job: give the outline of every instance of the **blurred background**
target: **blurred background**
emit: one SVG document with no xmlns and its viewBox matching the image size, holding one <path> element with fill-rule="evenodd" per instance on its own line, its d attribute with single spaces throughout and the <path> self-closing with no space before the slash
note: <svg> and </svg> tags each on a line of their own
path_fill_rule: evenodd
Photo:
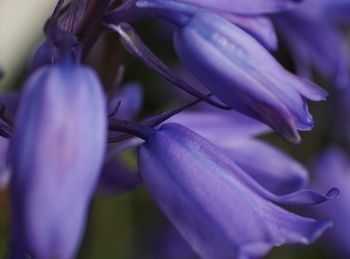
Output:
<svg viewBox="0 0 350 259">
<path fill-rule="evenodd" d="M 113 258 L 129 259 L 134 258 L 146 259 L 191 258 L 186 255 L 186 247 L 183 247 L 183 256 L 174 257 L 170 254 L 166 255 L 163 250 L 173 251 L 167 242 L 179 242 L 177 253 L 182 246 L 180 241 L 143 186 L 139 186 L 133 191 L 116 195 L 97 194 L 92 202 L 86 234 L 79 254 L 79 258 L 95 259 L 100 258 L 106 259 Z M 28 72 L 28 64 L 35 48 L 43 38 L 42 29 L 46 19 L 53 11 L 56 1 L 38 0 L 25 1 L 21 0 L 0 0 L 0 66 L 5 72 L 5 76 L 0 81 L 0 91 L 4 92 L 21 88 Z M 131 81 L 137 81 L 142 84 L 144 92 L 144 107 L 138 118 L 173 107 L 181 101 L 183 95 L 158 75 L 133 58 L 123 50 L 116 35 L 107 34 L 98 43 L 86 61 L 97 70 L 108 92 L 111 87 L 119 65 L 124 63 L 126 71 L 123 83 Z M 311 111 L 317 124 L 311 132 L 302 133 L 303 142 L 299 145 L 291 145 L 286 143 L 279 137 L 273 134 L 263 137 L 268 141 L 281 148 L 305 165 L 309 165 L 314 158 L 327 144 L 330 136 L 331 108 L 330 102 L 311 103 Z M 168 64 L 176 70 L 179 66 L 172 45 L 171 32 L 172 28 L 153 21 L 148 21 L 136 26 L 137 30 L 148 45 Z M 314 244 L 309 246 L 284 246 L 273 250 L 266 258 L 272 259 L 295 259 L 329 259 L 334 258 L 323 243 L 322 238 Z M 5 258 L 7 251 L 9 240 L 10 213 L 9 208 L 9 190 L 0 190 L 0 258 Z M 295 69 L 291 60 L 281 41 L 279 51 L 275 54 L 282 64 L 291 70 Z M 129 168 L 136 170 L 135 154 L 129 152 L 121 158 Z M 318 83 L 328 89 L 328 82 L 317 78 Z M 304 215 L 309 215 L 307 211 L 297 211 Z"/>
</svg>

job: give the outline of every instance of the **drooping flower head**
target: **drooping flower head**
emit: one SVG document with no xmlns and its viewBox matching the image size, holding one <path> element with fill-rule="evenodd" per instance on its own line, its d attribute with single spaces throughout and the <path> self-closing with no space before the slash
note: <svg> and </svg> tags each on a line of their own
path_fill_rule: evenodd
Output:
<svg viewBox="0 0 350 259">
<path fill-rule="evenodd" d="M 134 16 L 136 20 L 149 12 L 151 17 L 157 17 L 170 20 L 178 27 L 174 35 L 174 45 L 181 62 L 191 73 L 198 80 L 227 106 L 267 124 L 291 142 L 300 142 L 299 130 L 310 130 L 314 124 L 306 103 L 306 99 L 317 101 L 324 100 L 327 94 L 320 88 L 311 82 L 296 76 L 284 69 L 271 55 L 265 47 L 273 49 L 274 44 L 269 38 L 269 33 L 265 34 L 256 33 L 261 26 L 251 26 L 258 24 L 256 20 L 250 24 L 235 16 L 230 13 L 222 11 L 213 11 L 211 7 L 194 5 L 181 1 L 138 0 L 134 2 L 134 7 L 129 13 L 129 18 Z M 180 80 L 175 79 L 160 62 L 135 36 L 127 37 L 131 30 L 129 26 L 123 31 L 123 25 L 109 27 L 121 35 L 133 54 L 165 77 L 178 84 Z M 117 10 L 106 17 L 106 23 L 118 23 L 123 17 Z M 261 43 L 267 46 L 262 47 Z"/>
<path fill-rule="evenodd" d="M 4 126 L 10 126 L 6 136 L 11 139 L 9 162 L 12 175 L 11 182 L 13 226 L 10 258 L 75 258 L 82 237 L 89 205 L 97 183 L 116 193 L 130 189 L 140 184 L 141 178 L 124 168 L 116 156 L 125 149 L 138 146 L 139 170 L 143 181 L 158 205 L 188 243 L 202 258 L 260 258 L 273 247 L 291 243 L 309 244 L 319 237 L 332 223 L 298 216 L 278 206 L 278 204 L 291 206 L 317 204 L 336 197 L 339 191 L 333 188 L 325 195 L 304 188 L 307 178 L 305 169 L 285 154 L 246 133 L 242 121 L 237 121 L 236 133 L 245 137 L 218 135 L 226 131 L 214 119 L 219 119 L 222 126 L 235 122 L 235 117 L 203 114 L 204 127 L 196 125 L 198 117 L 176 118 L 191 129 L 175 124 L 161 124 L 171 116 L 202 101 L 224 110 L 233 109 L 259 121 L 267 125 L 292 142 L 300 142 L 298 130 L 310 130 L 314 124 L 305 99 L 318 101 L 325 99 L 326 93 L 312 83 L 288 72 L 267 51 L 277 49 L 277 39 L 273 25 L 267 15 L 295 7 L 301 0 L 232 1 L 182 0 L 131 0 L 125 1 L 103 0 L 96 1 L 73 0 L 63 9 L 63 0 L 59 0 L 57 8 L 45 27 L 46 38 L 33 57 L 29 76 L 24 88 L 13 131 L 11 121 Z M 126 49 L 175 85 L 196 98 L 193 102 L 148 118 L 136 123 L 133 118 L 140 105 L 139 91 L 120 92 L 107 105 L 97 75 L 82 63 L 106 29 L 118 33 Z M 175 25 L 173 43 L 181 62 L 205 87 L 199 90 L 169 68 L 146 46 L 128 22 L 145 19 L 152 17 L 170 21 Z M 127 104 L 119 100 L 122 95 L 128 96 Z M 105 157 L 106 142 L 111 143 Z"/>
<path fill-rule="evenodd" d="M 350 182 L 350 161 L 347 153 L 337 147 L 334 146 L 327 149 L 315 162 L 313 166 L 314 180 L 313 185 L 315 189 L 322 191 L 331 186 L 335 185 L 339 187 L 341 194 L 339 198 L 328 204 L 322 204 L 313 208 L 316 215 L 329 218 L 334 222 L 334 226 L 325 237 L 327 247 L 332 251 L 332 254 L 336 255 L 336 258 L 348 258 L 350 255 L 350 228 L 348 224 L 350 216 L 350 192 L 349 188 Z"/>
<path fill-rule="evenodd" d="M 264 122 L 291 141 L 298 142 L 300 138 L 296 130 L 310 130 L 313 125 L 313 120 L 307 109 L 306 98 L 313 100 L 323 100 L 326 96 L 325 92 L 311 82 L 299 78 L 283 69 L 262 46 L 249 35 L 221 17 L 207 13 L 198 13 L 182 28 L 175 35 L 175 44 L 176 50 L 183 64 L 207 87 L 219 98 L 225 103 L 240 112 Z"/>
<path fill-rule="evenodd" d="M 141 146 L 139 153 L 140 172 L 149 191 L 163 212 L 167 216 L 183 237 L 202 258 L 252 258 L 264 256 L 272 247 L 288 243 L 300 243 L 307 244 L 315 240 L 326 229 L 332 225 L 329 221 L 318 221 L 293 214 L 277 206 L 273 202 L 292 205 L 301 204 L 311 204 L 324 201 L 336 195 L 336 191 L 329 192 L 329 198 L 308 190 L 303 190 L 283 196 L 276 196 L 264 189 L 251 178 L 229 158 L 213 145 L 197 134 L 177 124 L 165 124 L 158 130 L 151 134 L 145 144 Z"/>
</svg>

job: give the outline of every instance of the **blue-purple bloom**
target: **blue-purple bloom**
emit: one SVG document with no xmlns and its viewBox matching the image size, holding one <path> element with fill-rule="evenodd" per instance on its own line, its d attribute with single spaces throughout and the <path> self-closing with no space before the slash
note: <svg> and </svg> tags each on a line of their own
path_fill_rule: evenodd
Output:
<svg viewBox="0 0 350 259">
<path fill-rule="evenodd" d="M 236 110 L 263 122 L 267 124 L 286 138 L 293 142 L 300 142 L 300 137 L 297 130 L 310 130 L 313 126 L 313 120 L 307 109 L 306 99 L 317 101 L 325 99 L 326 95 L 325 91 L 309 81 L 299 78 L 285 70 L 254 38 L 223 18 L 209 13 L 196 13 L 192 19 L 176 33 L 174 40 L 177 53 L 185 67 L 222 101 Z"/>
<path fill-rule="evenodd" d="M 306 190 L 282 196 L 273 195 L 258 184 L 228 157 L 217 148 L 199 135 L 177 124 L 165 124 L 159 130 L 155 131 L 141 147 L 139 153 L 140 172 L 149 191 L 162 210 L 193 249 L 203 258 L 254 258 L 263 256 L 274 246 L 290 243 L 299 243 L 308 244 L 312 242 L 332 224 L 328 221 L 318 221 L 293 214 L 277 206 L 273 202 L 292 205 L 317 203 L 334 197 L 333 192 L 329 193 L 328 197 Z"/>
<path fill-rule="evenodd" d="M 350 213 L 350 188 L 349 190 L 350 182 L 350 164 L 349 155 L 338 147 L 333 146 L 327 149 L 315 162 L 313 166 L 314 176 L 314 180 L 313 184 L 315 188 L 321 191 L 325 190 L 330 186 L 338 186 L 341 192 L 339 199 L 337 199 L 327 204 L 321 204 L 313 208 L 317 216 L 326 217 L 330 219 L 334 222 L 334 226 L 326 237 L 328 247 L 332 250 L 333 254 L 338 256 L 335 258 L 348 258 L 350 255 L 350 229 L 349 225 Z"/>
<path fill-rule="evenodd" d="M 310 130 L 314 123 L 307 105 L 307 100 L 320 101 L 326 98 L 326 92 L 313 83 L 295 75 L 283 68 L 269 52 L 277 48 L 277 36 L 271 16 L 279 28 L 286 26 L 291 35 L 305 35 L 295 41 L 295 56 L 303 63 L 315 63 L 327 73 L 342 75 L 336 72 L 348 69 L 346 63 L 335 58 L 339 53 L 339 36 L 329 25 L 337 17 L 346 20 L 339 6 L 346 6 L 344 0 L 335 0 L 339 5 L 331 18 L 323 23 L 328 25 L 311 35 L 317 35 L 326 29 L 337 48 L 337 55 L 330 55 L 330 44 L 319 44 L 317 50 L 309 53 L 312 57 L 301 52 L 299 47 L 312 41 L 307 34 L 320 20 L 320 9 L 308 13 L 310 17 L 301 15 L 300 24 L 306 23 L 305 30 L 301 33 L 290 25 L 288 16 L 298 16 L 301 9 L 290 10 L 298 6 L 303 0 L 130 0 L 124 1 L 104 0 L 95 1 L 73 0 L 64 8 L 64 0 L 60 0 L 44 29 L 46 38 L 34 54 L 30 66 L 30 74 L 24 86 L 17 114 L 9 108 L 13 103 L 0 102 L 0 136 L 8 139 L 0 139 L 0 186 L 6 184 L 6 177 L 11 176 L 12 236 L 10 258 L 49 258 L 68 259 L 76 257 L 84 231 L 90 202 L 97 186 L 100 191 L 117 194 L 131 189 L 143 182 L 163 212 L 191 247 L 201 258 L 216 259 L 232 258 L 245 259 L 261 258 L 274 247 L 286 244 L 310 244 L 333 224 L 328 220 L 317 220 L 292 213 L 278 205 L 294 206 L 313 205 L 337 198 L 339 190 L 330 185 L 324 191 L 326 195 L 305 188 L 308 182 L 308 174 L 304 167 L 290 156 L 256 137 L 274 130 L 291 142 L 300 142 L 299 131 Z M 142 105 L 142 93 L 139 86 L 133 82 L 120 91 L 119 87 L 123 77 L 120 69 L 109 100 L 105 100 L 103 88 L 95 72 L 82 64 L 105 31 L 110 31 L 118 34 L 126 50 L 180 89 L 191 95 L 192 101 L 136 121 Z M 204 87 L 197 87 L 198 81 L 191 82 L 171 69 L 146 45 L 130 23 L 150 18 L 159 18 L 175 25 L 173 39 L 175 50 L 181 62 Z M 124 165 L 118 155 L 132 148 L 138 148 L 139 172 Z M 220 110 L 184 111 L 203 101 Z M 315 57 L 325 49 L 326 57 Z M 10 168 L 10 173 L 4 173 L 3 168 Z M 337 76 L 337 81 L 346 82 L 342 78 Z M 148 109 L 139 114 L 149 114 Z M 288 13 L 282 19 L 282 11 Z"/>
<path fill-rule="evenodd" d="M 10 165 L 12 172 L 11 184 L 13 215 L 13 231 L 12 258 L 25 258 L 25 254 L 29 253 L 37 258 L 73 258 L 76 254 L 82 236 L 90 201 L 98 180 L 105 150 L 106 132 L 106 106 L 100 83 L 96 75 L 91 69 L 84 66 L 68 62 L 50 66 L 46 66 L 37 70 L 26 82 L 18 111 L 14 134 L 11 144 Z"/>
</svg>

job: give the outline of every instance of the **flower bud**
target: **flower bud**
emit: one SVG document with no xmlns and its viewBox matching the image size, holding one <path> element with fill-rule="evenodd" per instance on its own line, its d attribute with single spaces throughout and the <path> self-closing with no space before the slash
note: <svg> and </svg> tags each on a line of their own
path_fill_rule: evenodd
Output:
<svg viewBox="0 0 350 259">
<path fill-rule="evenodd" d="M 74 258 L 83 233 L 89 204 L 98 180 L 105 150 L 106 134 L 106 109 L 105 98 L 99 81 L 95 73 L 89 68 L 79 65 L 65 63 L 50 67 L 46 66 L 39 69 L 30 77 L 26 83 L 17 116 L 13 139 L 11 145 L 10 163 L 12 171 L 11 186 L 12 190 L 13 222 L 13 253 L 28 252 L 36 258 Z"/>
</svg>

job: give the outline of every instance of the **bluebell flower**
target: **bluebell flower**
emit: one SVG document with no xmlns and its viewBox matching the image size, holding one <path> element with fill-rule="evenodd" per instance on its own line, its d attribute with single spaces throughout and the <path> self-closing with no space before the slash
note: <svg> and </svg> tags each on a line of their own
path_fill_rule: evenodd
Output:
<svg viewBox="0 0 350 259">
<path fill-rule="evenodd" d="M 291 142 L 300 142 L 300 137 L 297 130 L 310 130 L 314 124 L 306 103 L 306 99 L 317 101 L 324 100 L 327 94 L 320 88 L 311 82 L 298 77 L 284 69 L 258 41 L 233 23 L 239 24 L 258 39 L 273 48 L 275 43 L 271 43 L 267 33 L 258 34 L 256 29 L 257 21 L 253 22 L 225 13 L 216 14 L 190 5 L 183 4 L 179 1 L 140 0 L 130 7 L 125 7 L 127 13 L 123 15 L 123 8 L 109 14 L 106 18 L 106 22 L 111 24 L 109 28 L 119 33 L 128 49 L 134 56 L 140 59 L 163 76 L 189 93 L 194 93 L 193 88 L 192 90 L 171 72 L 143 43 L 130 26 L 124 23 L 117 25 L 125 17 L 131 20 L 149 16 L 168 19 L 179 27 L 174 37 L 175 49 L 185 67 L 226 105 L 240 112 L 266 123 Z M 196 97 L 201 96 L 196 93 Z M 261 28 L 260 24 L 257 28 Z M 270 29 L 266 31 L 274 31 Z"/>
<path fill-rule="evenodd" d="M 10 165 L 12 172 L 11 185 L 13 217 L 13 223 L 12 258 L 24 258 L 27 252 L 37 258 L 72 258 L 76 255 L 83 233 L 90 201 L 98 180 L 105 150 L 106 136 L 106 109 L 105 98 L 99 81 L 95 73 L 90 69 L 81 65 L 66 62 L 51 66 L 45 66 L 37 70 L 26 82 L 18 111 L 13 137 L 11 141 Z"/>
<path fill-rule="evenodd" d="M 321 204 L 313 208 L 313 210 L 318 216 L 330 218 L 334 222 L 334 226 L 325 237 L 327 246 L 337 258 L 350 258 L 350 241 L 349 237 L 350 229 L 348 222 L 350 217 L 350 188 L 349 190 L 350 182 L 350 164 L 349 155 L 338 147 L 333 146 L 329 148 L 315 161 L 313 166 L 314 176 L 313 184 L 315 189 L 322 191 L 333 185 L 338 186 L 342 195 L 337 199 L 328 204 Z"/>
<path fill-rule="evenodd" d="M 307 204 L 312 204 L 324 201 L 338 195 L 336 190 L 331 191 L 327 197 L 308 190 L 302 190 L 287 195 L 277 196 L 269 192 L 257 183 L 228 157 L 212 144 L 197 134 L 177 124 L 164 124 L 160 129 L 155 131 L 139 149 L 139 162 L 140 172 L 146 186 L 163 212 L 195 251 L 203 258 L 258 258 L 266 254 L 272 247 L 290 243 L 298 243 L 309 244 L 321 235 L 332 224 L 328 221 L 318 221 L 293 214 L 279 207 L 273 203 L 294 205 Z"/>
<path fill-rule="evenodd" d="M 0 173 L 0 179 L 10 176 L 12 220 L 12 233 L 10 258 L 47 258 L 70 259 L 76 256 L 84 231 L 90 202 L 96 189 L 116 194 L 133 188 L 143 182 L 163 212 L 195 252 L 202 258 L 234 258 L 243 259 L 260 258 L 274 247 L 293 243 L 310 244 L 332 225 L 330 221 L 303 217 L 288 211 L 278 205 L 294 206 L 313 205 L 338 197 L 338 189 L 325 190 L 326 196 L 305 187 L 309 179 L 305 168 L 286 154 L 263 141 L 257 140 L 256 136 L 274 130 L 292 142 L 300 142 L 299 130 L 311 130 L 314 121 L 308 111 L 307 99 L 318 101 L 325 99 L 326 93 L 316 85 L 285 70 L 268 52 L 277 48 L 277 36 L 269 15 L 294 8 L 303 0 L 217 0 L 131 0 L 123 1 L 101 0 L 97 1 L 73 0 L 64 8 L 64 0 L 59 0 L 54 12 L 44 28 L 46 38 L 36 51 L 30 66 L 30 76 L 25 84 L 16 118 L 6 115 L 0 104 L 0 137 L 7 137 L 0 149 L 0 167 L 10 167 L 10 174 Z M 101 85 L 93 70 L 81 64 L 106 30 L 118 32 L 124 46 L 132 55 L 145 63 L 179 88 L 196 98 L 188 104 L 153 115 L 139 122 L 134 121 L 142 104 L 142 94 L 138 86 L 130 85 L 114 94 L 107 103 Z M 181 62 L 205 87 L 199 90 L 174 72 L 149 49 L 129 23 L 149 18 L 162 18 L 175 24 L 174 45 Z M 138 147 L 139 172 L 124 165 L 118 156 L 126 150 Z M 182 112 L 202 101 L 229 112 Z"/>
<path fill-rule="evenodd" d="M 175 46 L 177 53 L 185 67 L 223 102 L 239 112 L 266 123 L 290 141 L 295 142 L 301 141 L 297 130 L 310 130 L 313 126 L 313 120 L 307 109 L 306 99 L 317 101 L 325 99 L 327 93 L 311 82 L 295 76 L 287 71 L 252 37 L 231 23 L 219 16 L 207 13 L 197 13 L 189 22 L 179 29 L 174 38 Z"/>
<path fill-rule="evenodd" d="M 112 117 L 120 119 L 129 120 L 135 119 L 142 107 L 143 101 L 143 92 L 142 88 L 140 84 L 136 82 L 131 82 L 124 85 L 122 89 L 117 89 L 115 94 L 113 94 L 110 100 L 109 105 L 109 113 Z M 118 107 L 117 111 L 114 110 Z M 119 104 L 120 101 L 120 106 Z"/>
<path fill-rule="evenodd" d="M 346 0 L 310 0 L 303 3 L 295 10 L 285 13 L 274 15 L 273 19 L 281 35 L 291 52 L 298 73 L 306 77 L 311 77 L 313 68 L 315 68 L 333 81 L 338 87 L 344 87 L 348 85 L 350 81 L 349 76 L 350 71 L 349 54 L 346 38 L 340 30 L 339 23 L 345 23 L 350 24 L 350 20 L 347 13 L 350 9 L 350 2 Z"/>
</svg>

